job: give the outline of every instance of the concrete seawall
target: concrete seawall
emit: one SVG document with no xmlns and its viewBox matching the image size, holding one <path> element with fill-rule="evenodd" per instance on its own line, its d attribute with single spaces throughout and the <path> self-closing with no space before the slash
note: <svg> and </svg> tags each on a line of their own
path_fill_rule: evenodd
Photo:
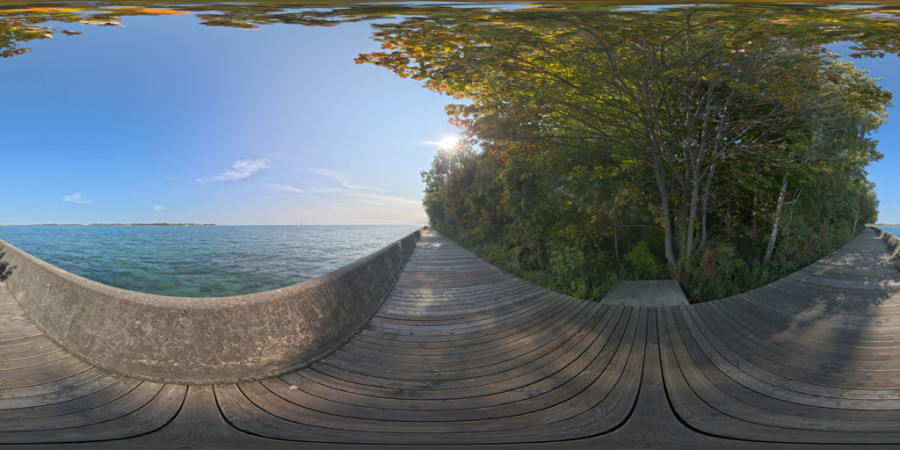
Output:
<svg viewBox="0 0 900 450">
<path fill-rule="evenodd" d="M 227 383 L 278 375 L 310 364 L 347 342 L 374 314 L 400 274 L 416 245 L 423 230 L 419 230 L 385 248 L 347 266 L 322 276 L 283 288 L 254 294 L 215 298 L 184 298 L 160 296 L 119 289 L 79 277 L 40 260 L 0 240 L 0 263 L 7 265 L 7 284 L 21 306 L 48 337 L 70 352 L 90 363 L 118 374 L 156 381 L 202 384 Z"/>
<path fill-rule="evenodd" d="M 885 232 L 877 228 L 874 228 L 877 234 L 886 245 L 891 256 L 891 259 L 900 271 L 900 237 L 895 236 Z"/>
</svg>

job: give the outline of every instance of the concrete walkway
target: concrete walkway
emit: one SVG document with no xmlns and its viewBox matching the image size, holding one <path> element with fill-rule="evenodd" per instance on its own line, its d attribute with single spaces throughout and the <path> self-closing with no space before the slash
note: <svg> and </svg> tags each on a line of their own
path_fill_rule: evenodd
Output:
<svg viewBox="0 0 900 450">
<path fill-rule="evenodd" d="M 678 282 L 671 280 L 648 280 L 634 281 L 622 280 L 615 283 L 601 301 L 612 305 L 666 307 L 688 305 L 689 303 Z"/>
</svg>

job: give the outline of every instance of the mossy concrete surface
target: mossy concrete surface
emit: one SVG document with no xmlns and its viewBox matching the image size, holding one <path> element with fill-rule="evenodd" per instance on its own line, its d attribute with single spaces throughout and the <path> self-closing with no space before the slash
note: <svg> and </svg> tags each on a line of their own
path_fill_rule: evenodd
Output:
<svg viewBox="0 0 900 450">
<path fill-rule="evenodd" d="M 876 233 L 886 245 L 890 254 L 891 259 L 900 271 L 900 238 L 883 231 L 879 229 L 875 228 Z"/>
<path fill-rule="evenodd" d="M 602 301 L 611 305 L 638 306 L 670 306 L 687 305 L 688 301 L 679 284 L 673 280 L 648 280 L 632 281 L 620 280 L 612 286 Z"/>
<path fill-rule="evenodd" d="M 329 274 L 283 288 L 249 295 L 214 298 L 183 298 L 152 295 L 115 288 L 74 275 L 38 259 L 0 240 L 0 264 L 6 264 L 7 284 L 20 305 L 44 333 L 62 347 L 85 361 L 118 374 L 156 381 L 199 384 L 215 384 L 270 377 L 309 365 L 347 342 L 375 313 L 399 276 L 416 245 L 423 230 L 419 230 L 377 252 Z"/>
</svg>

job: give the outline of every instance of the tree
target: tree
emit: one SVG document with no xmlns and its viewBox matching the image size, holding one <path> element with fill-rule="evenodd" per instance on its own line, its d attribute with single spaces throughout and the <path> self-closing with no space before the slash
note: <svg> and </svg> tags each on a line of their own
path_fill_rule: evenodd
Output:
<svg viewBox="0 0 900 450">
<path fill-rule="evenodd" d="M 812 137 L 837 131 L 848 118 L 837 110 L 869 113 L 869 107 L 890 98 L 870 80 L 853 73 L 824 53 L 821 47 L 796 34 L 767 36 L 773 22 L 755 15 L 722 21 L 718 17 L 689 10 L 622 22 L 621 17 L 506 15 L 501 18 L 477 16 L 485 25 L 438 16 L 382 26 L 378 36 L 387 51 L 361 55 L 359 62 L 371 62 L 390 68 L 402 76 L 424 80 L 427 87 L 472 101 L 449 109 L 456 122 L 503 159 L 536 160 L 535 154 L 547 154 L 543 161 L 578 161 L 614 174 L 626 167 L 632 174 L 648 171 L 658 206 L 656 220 L 664 232 L 664 252 L 671 274 L 686 283 L 690 272 L 686 268 L 704 248 L 709 237 L 709 205 L 718 188 L 716 181 L 722 166 L 732 158 L 789 166 L 815 157 Z M 778 208 L 775 213 L 771 244 L 776 236 Z M 780 175 L 781 186 L 786 190 L 788 174 Z M 561 156 L 573 151 L 574 157 Z"/>
</svg>

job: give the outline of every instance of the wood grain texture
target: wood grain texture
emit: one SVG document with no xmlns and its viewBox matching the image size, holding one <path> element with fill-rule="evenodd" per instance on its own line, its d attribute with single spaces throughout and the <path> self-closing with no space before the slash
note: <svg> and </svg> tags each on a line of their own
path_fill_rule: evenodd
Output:
<svg viewBox="0 0 900 450">
<path fill-rule="evenodd" d="M 0 340 L 0 444 L 47 443 L 65 443 L 122 438 L 141 435 L 159 428 L 172 419 L 183 401 L 185 387 L 153 383 L 119 377 L 91 366 L 79 360 L 46 338 L 21 309 L 4 284 L 0 283 L 0 301 L 6 323 L 15 322 L 15 327 L 3 327 L 4 339 Z"/>
<path fill-rule="evenodd" d="M 39 443 L 98 448 L 300 448 L 411 444 L 489 445 L 493 448 L 817 448 L 820 444 L 900 445 L 900 276 L 880 241 L 870 229 L 842 248 L 805 269 L 760 289 L 707 304 L 666 308 L 614 306 L 571 298 L 518 279 L 488 264 L 434 232 L 427 229 L 397 283 L 374 318 L 346 345 L 309 367 L 280 376 L 236 384 L 209 386 L 160 384 L 116 376 L 79 361 L 45 338 L 0 285 L 0 443 Z"/>
</svg>

